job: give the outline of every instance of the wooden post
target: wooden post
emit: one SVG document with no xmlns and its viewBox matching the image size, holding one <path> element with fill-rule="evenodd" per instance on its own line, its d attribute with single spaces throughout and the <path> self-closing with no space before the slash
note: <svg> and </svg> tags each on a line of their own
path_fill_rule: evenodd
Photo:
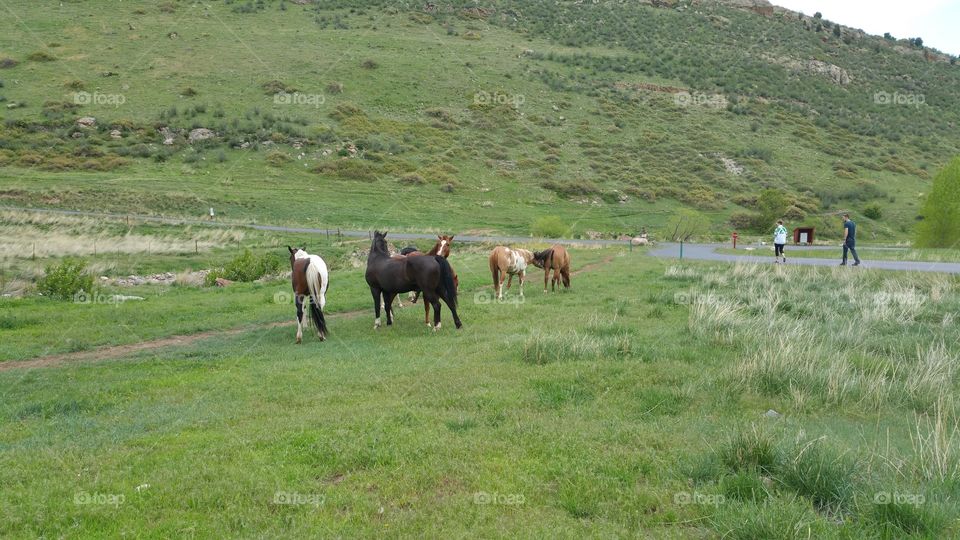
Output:
<svg viewBox="0 0 960 540">
<path fill-rule="evenodd" d="M 198 254 L 198 240 L 195 239 L 195 254 Z"/>
</svg>

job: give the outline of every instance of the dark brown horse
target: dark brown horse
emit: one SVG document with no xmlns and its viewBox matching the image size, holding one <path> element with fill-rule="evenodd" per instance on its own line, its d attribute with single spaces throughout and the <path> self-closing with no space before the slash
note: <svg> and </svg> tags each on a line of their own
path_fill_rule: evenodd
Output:
<svg viewBox="0 0 960 540">
<path fill-rule="evenodd" d="M 404 256 L 439 255 L 447 259 L 450 254 L 453 241 L 455 235 L 437 235 L 438 240 L 432 249 L 425 254 L 419 250 L 414 246 L 409 246 L 402 249 L 400 253 Z M 430 321 L 431 304 L 427 302 L 424 303 L 425 317 L 425 324 L 430 325 Z M 409 300 L 412 303 L 416 303 L 420 295 L 420 291 L 414 291 L 410 293 Z M 459 281 L 457 273 L 454 270 L 454 282 L 459 292 Z"/>
<path fill-rule="evenodd" d="M 310 316 L 318 336 L 322 342 L 328 333 L 323 313 L 323 309 L 325 305 L 325 296 L 328 286 L 328 268 L 320 256 L 308 254 L 305 248 L 293 248 L 288 245 L 292 274 L 292 284 L 297 312 L 297 328 L 296 343 L 300 344 L 302 340 L 302 331 L 306 315 L 303 309 L 303 301 L 309 302 Z"/>
<path fill-rule="evenodd" d="M 564 287 L 569 289 L 570 285 L 570 276 L 569 269 L 570 259 L 569 255 L 563 246 L 556 244 L 549 249 L 539 252 L 534 253 L 532 262 L 536 266 L 545 270 L 544 279 L 544 292 L 547 293 L 547 285 L 551 270 L 553 271 L 553 276 L 551 282 L 551 290 L 555 290 L 556 284 L 562 280 Z"/>
<path fill-rule="evenodd" d="M 431 256 L 391 257 L 388 250 L 385 233 L 375 231 L 368 258 L 365 276 L 373 297 L 375 314 L 375 329 L 380 327 L 380 312 L 382 304 L 386 312 L 388 326 L 393 324 L 392 302 L 396 294 L 418 290 L 422 292 L 425 302 L 430 304 L 434 311 L 434 322 L 432 326 L 434 330 L 440 330 L 440 299 L 445 302 L 450 310 L 457 328 L 463 327 L 457 312 L 457 290 L 454 280 L 454 273 L 446 259 L 438 255 Z"/>
</svg>

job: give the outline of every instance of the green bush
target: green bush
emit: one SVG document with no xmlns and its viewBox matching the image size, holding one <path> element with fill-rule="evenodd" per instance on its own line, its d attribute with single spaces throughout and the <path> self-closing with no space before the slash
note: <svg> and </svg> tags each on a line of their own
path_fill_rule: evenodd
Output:
<svg viewBox="0 0 960 540">
<path fill-rule="evenodd" d="M 46 266 L 45 275 L 37 281 L 38 291 L 45 296 L 58 299 L 70 299 L 82 291 L 88 293 L 92 291 L 93 285 L 93 277 L 86 272 L 87 263 L 82 259 L 66 258 L 62 263 L 56 266 Z"/>
<path fill-rule="evenodd" d="M 264 276 L 276 273 L 281 269 L 282 262 L 279 258 L 269 252 L 262 255 L 255 255 L 249 249 L 245 251 L 232 260 L 223 267 L 214 269 L 206 276 L 205 283 L 208 287 L 214 285 L 217 278 L 223 278 L 231 281 L 252 282 Z"/>
<path fill-rule="evenodd" d="M 918 225 L 916 243 L 917 247 L 955 247 L 960 240 L 960 156 L 952 160 L 935 178 L 930 192 L 921 212 L 922 220 Z"/>
<path fill-rule="evenodd" d="M 531 231 L 534 236 L 548 238 L 558 238 L 566 236 L 569 232 L 569 228 L 559 216 L 545 216 L 535 220 L 531 227 Z"/>
<path fill-rule="evenodd" d="M 879 204 L 873 203 L 864 208 L 863 213 L 866 217 L 873 220 L 877 220 L 881 219 L 883 214 L 882 209 Z"/>
</svg>

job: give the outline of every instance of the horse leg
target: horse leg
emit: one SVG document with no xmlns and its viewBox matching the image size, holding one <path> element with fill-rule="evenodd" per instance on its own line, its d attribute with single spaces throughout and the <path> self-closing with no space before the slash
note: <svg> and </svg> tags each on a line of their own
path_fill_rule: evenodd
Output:
<svg viewBox="0 0 960 540">
<path fill-rule="evenodd" d="M 520 297 L 524 297 L 523 287 L 525 279 L 525 271 L 521 271 L 518 275 L 519 279 Z"/>
<path fill-rule="evenodd" d="M 371 288 L 371 293 L 373 297 L 374 306 L 375 314 L 375 319 L 374 328 L 375 330 L 379 328 L 381 324 L 380 319 L 381 306 L 382 302 L 381 297 L 381 290 L 379 289 Z"/>
<path fill-rule="evenodd" d="M 503 283 L 508 274 L 504 271 L 505 272 L 500 272 L 498 293 L 497 300 L 503 300 L 503 292 L 504 288 Z"/>
<path fill-rule="evenodd" d="M 451 314 L 455 324 L 455 327 L 458 329 L 462 327 L 462 323 L 458 315 L 455 305 L 452 305 L 449 299 L 444 296 L 441 296 L 442 300 L 446 303 L 451 312 Z M 436 317 L 437 324 L 435 329 L 439 329 L 440 325 L 439 309 L 440 305 L 438 300 L 436 303 L 436 308 L 435 308 L 437 312 Z"/>
<path fill-rule="evenodd" d="M 507 289 L 510 289 L 512 285 L 512 282 L 513 274 L 508 273 Z"/>
<path fill-rule="evenodd" d="M 302 344 L 302 329 L 304 316 L 303 303 L 303 295 L 297 294 L 295 296 L 295 301 L 297 316 L 297 325 L 296 344 Z"/>
<path fill-rule="evenodd" d="M 544 282 L 544 293 L 548 292 L 547 286 L 548 288 L 548 283 L 550 271 L 550 268 L 545 265 Z"/>
<path fill-rule="evenodd" d="M 389 326 L 393 324 L 393 301 L 397 293 L 384 293 L 384 295 L 386 306 L 386 310 L 387 325 Z"/>
<path fill-rule="evenodd" d="M 429 302 L 425 301 L 424 300 L 425 316 L 425 323 L 428 327 L 431 326 L 429 321 L 429 317 L 431 308 L 431 304 Z"/>
<path fill-rule="evenodd" d="M 563 267 L 561 271 L 562 280 L 565 288 L 570 288 L 570 278 L 569 267 Z"/>
<path fill-rule="evenodd" d="M 435 297 L 431 303 L 433 307 L 434 311 L 434 321 L 433 330 L 438 331 L 441 327 L 441 320 L 440 309 L 441 307 L 439 298 Z"/>
</svg>

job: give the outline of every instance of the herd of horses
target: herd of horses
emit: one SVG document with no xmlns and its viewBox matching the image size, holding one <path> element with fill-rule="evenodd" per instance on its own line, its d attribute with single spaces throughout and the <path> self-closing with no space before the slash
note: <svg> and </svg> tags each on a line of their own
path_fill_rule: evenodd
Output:
<svg viewBox="0 0 960 540">
<path fill-rule="evenodd" d="M 425 312 L 424 323 L 435 331 L 441 328 L 441 301 L 446 304 L 458 329 L 463 326 L 457 311 L 458 277 L 448 260 L 454 236 L 439 235 L 433 248 L 425 254 L 412 246 L 404 248 L 397 254 L 392 254 L 389 249 L 385 232 L 375 231 L 368 256 L 365 277 L 373 298 L 376 330 L 381 326 L 381 310 L 385 312 L 387 326 L 393 324 L 393 303 L 402 293 L 410 293 L 413 304 L 422 295 Z M 558 244 L 539 252 L 496 245 L 489 257 L 489 266 L 492 274 L 494 290 L 498 300 L 503 300 L 504 279 L 509 290 L 514 276 L 518 277 L 521 297 L 528 264 L 544 269 L 544 293 L 549 285 L 553 291 L 561 282 L 566 289 L 570 287 L 570 256 L 564 247 Z M 329 273 L 326 264 L 320 256 L 307 253 L 306 247 L 296 248 L 288 246 L 297 319 L 296 344 L 302 343 L 303 327 L 309 314 L 319 340 L 325 340 L 328 333 L 323 311 L 329 283 Z M 432 309 L 433 321 L 429 321 Z"/>
</svg>

